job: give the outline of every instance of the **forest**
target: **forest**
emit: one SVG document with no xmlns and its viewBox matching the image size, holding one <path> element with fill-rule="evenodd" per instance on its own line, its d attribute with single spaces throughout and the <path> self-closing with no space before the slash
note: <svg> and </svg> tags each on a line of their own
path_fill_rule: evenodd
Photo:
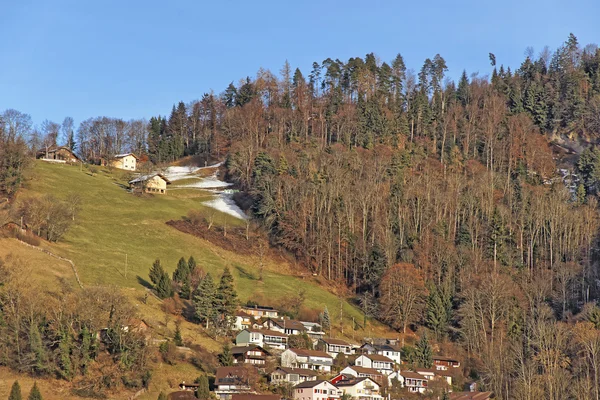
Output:
<svg viewBox="0 0 600 400">
<path fill-rule="evenodd" d="M 227 87 L 222 94 L 207 93 L 199 100 L 174 106 L 169 116 L 156 116 L 147 121 L 100 117 L 84 120 L 76 131 L 67 118 L 63 124 L 49 123 L 29 135 L 31 148 L 62 142 L 88 160 L 126 151 L 138 152 L 159 166 L 187 155 L 199 155 L 216 160 L 226 159 L 226 173 L 241 191 L 240 198 L 269 237 L 271 244 L 292 254 L 303 267 L 345 289 L 368 318 L 377 318 L 401 332 L 429 333 L 439 343 L 452 343 L 463 350 L 472 376 L 502 399 L 600 399 L 600 278 L 598 246 L 598 192 L 600 188 L 600 153 L 594 146 L 600 137 L 600 51 L 596 45 L 581 46 L 573 33 L 555 51 L 545 48 L 537 55 L 530 49 L 518 69 L 503 66 L 490 52 L 490 75 L 463 73 L 456 83 L 448 77 L 445 59 L 438 54 L 426 60 L 418 71 L 407 68 L 400 53 L 388 63 L 372 53 L 345 61 L 329 59 L 314 63 L 311 71 L 293 70 L 287 61 L 277 75 L 266 69 Z M 566 150 L 558 145 L 565 142 L 577 143 L 579 154 L 569 166 L 581 178 L 575 189 L 565 186 L 558 169 Z M 0 167 L 0 188 L 8 193 L 19 183 L 6 159 Z M 4 141 L 18 148 L 14 109 L 11 117 L 3 113 Z"/>
</svg>

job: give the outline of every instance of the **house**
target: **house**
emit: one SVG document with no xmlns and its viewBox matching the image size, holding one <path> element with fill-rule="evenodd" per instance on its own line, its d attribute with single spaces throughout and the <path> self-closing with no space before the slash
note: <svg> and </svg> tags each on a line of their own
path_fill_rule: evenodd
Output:
<svg viewBox="0 0 600 400">
<path fill-rule="evenodd" d="M 419 373 L 425 377 L 430 381 L 437 379 L 445 381 L 448 385 L 452 385 L 452 376 L 449 371 L 422 368 L 415 368 L 415 372 Z"/>
<path fill-rule="evenodd" d="M 375 369 L 356 366 L 348 366 L 340 371 L 340 374 L 356 377 L 356 378 L 363 377 L 368 377 L 381 384 L 384 378 L 384 375 Z"/>
<path fill-rule="evenodd" d="M 294 348 L 285 350 L 281 355 L 281 365 L 284 367 L 288 367 L 301 368 L 320 371 L 323 372 L 331 372 L 331 368 L 333 364 L 333 358 L 328 354 L 322 351 L 301 349 L 296 349 Z"/>
<path fill-rule="evenodd" d="M 283 333 L 266 329 L 260 329 L 248 328 L 240 331 L 236 337 L 236 345 L 238 346 L 257 345 L 263 347 L 269 347 L 284 350 L 287 346 L 287 335 Z"/>
<path fill-rule="evenodd" d="M 339 339 L 325 338 L 321 338 L 319 341 L 319 346 L 323 348 L 325 352 L 332 356 L 334 358 L 340 353 L 347 355 L 353 354 L 352 345 L 344 341 Z"/>
<path fill-rule="evenodd" d="M 187 383 L 184 381 L 179 384 L 179 386 L 180 390 L 185 391 L 196 391 L 199 386 L 199 384 L 197 383 Z"/>
<path fill-rule="evenodd" d="M 367 343 L 360 347 L 360 351 L 364 354 L 377 354 L 388 357 L 392 360 L 397 364 L 401 364 L 401 350 L 399 346 L 390 344 L 375 344 Z"/>
<path fill-rule="evenodd" d="M 449 394 L 450 400 L 489 400 L 495 398 L 494 392 L 454 392 Z"/>
<path fill-rule="evenodd" d="M 36 152 L 36 158 L 45 161 L 55 162 L 62 163 L 75 163 L 80 161 L 79 157 L 76 155 L 74 153 L 70 148 L 62 146 L 54 146 L 56 145 L 41 149 Z"/>
<path fill-rule="evenodd" d="M 115 155 L 111 162 L 111 166 L 120 169 L 132 171 L 135 171 L 137 167 L 137 162 L 139 159 L 135 154 L 131 153 L 121 154 Z"/>
<path fill-rule="evenodd" d="M 453 358 L 442 356 L 433 356 L 432 359 L 433 359 L 434 367 L 438 370 L 447 370 L 450 368 L 456 368 L 460 367 L 460 362 L 457 360 Z"/>
<path fill-rule="evenodd" d="M 167 185 L 171 184 L 170 180 L 168 180 L 163 174 L 157 173 L 152 174 L 140 176 L 128 182 L 132 190 L 142 191 L 147 193 L 166 194 Z"/>
<path fill-rule="evenodd" d="M 168 399 L 171 400 L 195 400 L 197 399 L 193 391 L 187 390 L 183 390 L 181 391 L 173 392 L 168 395 Z"/>
<path fill-rule="evenodd" d="M 305 326 L 299 321 L 287 319 L 278 319 L 268 318 L 263 322 L 262 326 L 268 329 L 284 333 L 288 335 L 299 335 L 307 331 L 306 330 Z"/>
<path fill-rule="evenodd" d="M 267 357 L 271 354 L 265 350 L 261 346 L 255 345 L 248 345 L 246 346 L 232 347 L 231 352 L 233 359 L 234 364 L 251 364 L 259 366 L 265 365 Z"/>
<path fill-rule="evenodd" d="M 232 395 L 240 393 L 251 393 L 252 391 L 250 383 L 252 382 L 251 371 L 249 368 L 238 366 L 231 367 L 221 367 L 217 369 L 215 377 L 215 386 L 216 388 L 214 392 L 220 400 L 231 400 Z"/>
<path fill-rule="evenodd" d="M 241 306 L 241 311 L 253 316 L 255 319 L 260 318 L 278 318 L 278 311 L 271 307 L 255 305 L 247 305 L 242 307 Z"/>
<path fill-rule="evenodd" d="M 325 336 L 325 332 L 322 331 L 322 328 L 320 324 L 311 322 L 300 321 L 304 326 L 306 330 L 307 335 L 313 340 L 313 345 L 317 345 L 318 341 Z"/>
<path fill-rule="evenodd" d="M 294 400 L 329 400 L 338 399 L 342 396 L 339 390 L 329 382 L 324 380 L 316 380 L 314 381 L 308 381 L 300 383 L 294 387 Z"/>
<path fill-rule="evenodd" d="M 272 394 L 268 395 L 254 394 L 233 394 L 231 400 L 280 400 L 283 398 L 279 395 L 276 395 Z"/>
<path fill-rule="evenodd" d="M 416 393 L 424 393 L 427 389 L 428 385 L 427 380 L 424 376 L 412 371 L 401 371 L 397 375 L 401 385 L 407 388 L 409 392 Z"/>
<path fill-rule="evenodd" d="M 385 375 L 391 374 L 394 370 L 394 361 L 387 357 L 382 355 L 376 354 L 363 354 L 356 358 L 355 363 L 356 366 L 371 368 L 376 370 Z"/>
<path fill-rule="evenodd" d="M 239 310 L 241 311 L 236 312 L 235 316 L 235 320 L 233 324 L 232 329 L 237 331 L 242 330 L 247 328 L 251 328 L 254 320 L 253 316 L 244 312 L 244 311 Z"/>
<path fill-rule="evenodd" d="M 307 381 L 312 381 L 317 380 L 318 372 L 314 370 L 298 368 L 279 367 L 271 373 L 270 378 L 271 383 L 277 385 L 286 383 L 295 384 Z"/>
<path fill-rule="evenodd" d="M 382 400 L 379 383 L 376 382 L 370 378 L 364 377 L 362 378 L 357 378 L 350 380 L 342 380 L 334 386 L 343 392 L 341 394 L 349 396 L 353 399 L 358 400 Z"/>
</svg>

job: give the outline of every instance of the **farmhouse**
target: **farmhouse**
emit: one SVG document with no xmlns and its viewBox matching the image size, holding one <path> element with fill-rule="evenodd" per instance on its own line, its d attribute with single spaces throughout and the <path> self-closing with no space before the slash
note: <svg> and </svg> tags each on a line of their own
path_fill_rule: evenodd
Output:
<svg viewBox="0 0 600 400">
<path fill-rule="evenodd" d="M 294 400 L 326 400 L 339 399 L 341 395 L 339 390 L 329 382 L 324 380 L 317 380 L 313 381 L 307 381 L 299 384 L 294 387 Z"/>
<path fill-rule="evenodd" d="M 153 174 L 140 176 L 128 182 L 132 190 L 142 191 L 146 193 L 165 194 L 168 185 L 172 183 L 163 175 L 159 173 Z"/>
<path fill-rule="evenodd" d="M 287 346 L 287 340 L 288 338 L 286 334 L 280 332 L 264 329 L 257 329 L 250 328 L 240 331 L 236 337 L 236 345 L 238 346 L 257 345 L 263 347 L 267 346 L 272 348 L 284 350 Z"/>
<path fill-rule="evenodd" d="M 76 156 L 72 150 L 67 147 L 61 146 L 50 146 L 50 147 L 38 150 L 36 153 L 36 158 L 41 160 L 54 162 L 65 163 L 75 163 L 80 161 L 79 157 Z"/>
<path fill-rule="evenodd" d="M 120 169 L 132 171 L 136 171 L 138 158 L 135 154 L 131 153 L 127 153 L 125 154 L 121 154 L 115 155 L 113 160 L 111 162 L 111 166 Z"/>
<path fill-rule="evenodd" d="M 380 391 L 380 385 L 372 379 L 364 377 L 366 378 L 358 378 L 350 380 L 345 380 L 341 381 L 335 385 L 338 389 L 342 391 L 343 395 L 349 396 L 353 399 L 358 400 L 383 400 Z"/>
<path fill-rule="evenodd" d="M 352 346 L 348 343 L 344 341 L 339 339 L 327 338 L 323 338 L 319 340 L 319 344 L 324 350 L 327 353 L 334 358 L 339 354 L 337 353 L 342 353 L 348 355 L 353 353 Z"/>
<path fill-rule="evenodd" d="M 249 345 L 247 346 L 233 347 L 231 350 L 232 355 L 234 364 L 251 364 L 259 366 L 266 364 L 266 359 L 270 353 L 269 353 L 261 347 L 257 345 Z"/>
<path fill-rule="evenodd" d="M 301 349 L 286 349 L 281 355 L 281 363 L 283 367 L 290 367 L 321 371 L 322 372 L 330 372 L 333 364 L 333 358 L 328 354 L 322 351 Z"/>
<path fill-rule="evenodd" d="M 355 359 L 355 366 L 370 368 L 374 369 L 385 375 L 388 375 L 392 373 L 394 369 L 394 362 L 388 357 L 377 354 L 364 354 Z"/>
<path fill-rule="evenodd" d="M 231 400 L 231 396 L 234 394 L 243 393 L 250 393 L 252 392 L 250 384 L 251 383 L 250 370 L 244 367 L 221 367 L 217 369 L 215 377 L 215 387 L 216 385 L 215 393 L 220 400 Z"/>
<path fill-rule="evenodd" d="M 270 377 L 271 383 L 276 385 L 281 384 L 287 383 L 296 384 L 307 381 L 313 381 L 317 379 L 318 372 L 313 370 L 298 368 L 279 367 L 272 372 Z"/>
</svg>

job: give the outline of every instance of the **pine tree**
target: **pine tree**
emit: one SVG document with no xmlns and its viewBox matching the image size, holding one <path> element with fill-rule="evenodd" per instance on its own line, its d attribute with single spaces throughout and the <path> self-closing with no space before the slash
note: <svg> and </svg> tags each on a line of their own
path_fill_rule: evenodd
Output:
<svg viewBox="0 0 600 400">
<path fill-rule="evenodd" d="M 219 355 L 219 362 L 220 362 L 222 366 L 232 366 L 233 364 L 233 358 L 229 344 L 225 344 L 223 348 L 223 352 Z"/>
<path fill-rule="evenodd" d="M 161 391 L 157 399 L 158 400 L 166 400 L 168 399 L 166 394 L 165 393 Z"/>
<path fill-rule="evenodd" d="M 209 385 L 208 377 L 205 375 L 203 375 L 196 379 L 196 383 L 199 385 L 196 392 L 196 397 L 203 400 L 207 400 L 212 397 L 211 396 Z"/>
<path fill-rule="evenodd" d="M 415 360 L 418 367 L 427 368 L 431 368 L 433 365 L 433 358 L 432 349 L 429 343 L 426 332 L 424 333 L 417 344 L 415 351 Z"/>
<path fill-rule="evenodd" d="M 176 324 L 176 328 L 173 340 L 176 346 L 182 346 L 184 345 L 181 333 L 180 326 L 180 321 L 177 321 Z"/>
<path fill-rule="evenodd" d="M 30 351 L 34 354 L 35 360 L 35 364 L 34 369 L 39 372 L 40 372 L 46 369 L 46 364 L 47 360 L 46 351 L 43 345 L 41 335 L 37 323 L 32 323 L 30 327 L 29 336 L 29 341 Z"/>
<path fill-rule="evenodd" d="M 72 343 L 71 336 L 68 332 L 63 332 L 58 346 L 59 350 L 60 357 L 59 362 L 59 373 L 64 379 L 69 380 L 73 377 L 73 368 L 71 359 L 71 355 Z"/>
<path fill-rule="evenodd" d="M 170 278 L 166 272 L 164 272 L 158 283 L 155 288 L 158 296 L 162 299 L 168 298 L 173 296 L 173 287 L 172 282 Z"/>
<path fill-rule="evenodd" d="M 427 325 L 435 332 L 438 340 L 441 340 L 445 335 L 449 325 L 451 316 L 451 298 L 445 293 L 443 289 L 433 286 L 430 291 L 429 297 L 427 301 L 426 320 Z"/>
<path fill-rule="evenodd" d="M 12 386 L 10 394 L 8 400 L 22 400 L 21 388 L 19 383 L 17 382 L 19 381 L 15 381 Z"/>
<path fill-rule="evenodd" d="M 190 256 L 188 260 L 188 269 L 191 275 L 193 273 L 197 266 L 197 264 L 193 256 Z"/>
<path fill-rule="evenodd" d="M 325 332 L 329 330 L 331 326 L 331 321 L 327 306 L 326 305 L 323 311 L 320 315 L 320 323 L 322 327 Z"/>
<path fill-rule="evenodd" d="M 34 384 L 32 388 L 28 397 L 28 400 L 41 400 L 43 399 L 36 382 L 34 382 Z"/>
<path fill-rule="evenodd" d="M 178 286 L 180 295 L 183 298 L 188 299 L 190 296 L 190 271 L 188 263 L 182 256 L 179 261 L 176 269 L 173 273 L 173 282 Z"/>
<path fill-rule="evenodd" d="M 151 268 L 149 273 L 149 277 L 152 283 L 156 286 L 160 281 L 165 272 L 161 264 L 160 259 L 156 259 Z"/>
<path fill-rule="evenodd" d="M 193 297 L 193 303 L 195 311 L 195 316 L 200 322 L 204 322 L 208 328 L 209 322 L 214 322 L 216 314 L 216 291 L 213 279 L 209 272 L 200 283 L 198 288 Z"/>
<path fill-rule="evenodd" d="M 223 274 L 222 274 L 217 292 L 217 296 L 218 312 L 228 328 L 231 320 L 234 316 L 237 306 L 237 294 L 235 290 L 233 277 L 228 267 L 225 267 Z"/>
</svg>

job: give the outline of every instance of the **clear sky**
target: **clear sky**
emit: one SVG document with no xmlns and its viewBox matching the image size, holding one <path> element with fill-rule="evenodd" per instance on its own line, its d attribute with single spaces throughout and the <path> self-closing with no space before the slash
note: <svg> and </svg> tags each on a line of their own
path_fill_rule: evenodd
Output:
<svg viewBox="0 0 600 400">
<path fill-rule="evenodd" d="M 13 108 L 31 114 L 36 125 L 47 118 L 59 122 L 66 116 L 72 116 L 76 123 L 93 116 L 119 117 L 126 119 L 168 114 L 173 104 L 181 100 L 189 102 L 212 90 L 220 94 L 229 83 L 249 75 L 253 77 L 260 66 L 278 72 L 286 59 L 307 76 L 314 60 L 320 62 L 329 57 L 344 60 L 374 51 L 383 61 L 390 61 L 398 52 L 403 55 L 408 67 L 418 71 L 425 59 L 439 53 L 446 59 L 451 77 L 458 78 L 463 68 L 470 73 L 490 74 L 488 52 L 495 53 L 498 63 L 517 68 L 528 45 L 538 52 L 546 45 L 555 50 L 573 31 L 582 45 L 600 42 L 600 0 L 506 0 L 502 1 L 448 0 L 403 1 L 317 0 L 292 1 L 230 0 L 143 1 L 133 0 L 63 0 L 47 1 L 4 1 L 0 9 L 0 109 Z"/>
</svg>

